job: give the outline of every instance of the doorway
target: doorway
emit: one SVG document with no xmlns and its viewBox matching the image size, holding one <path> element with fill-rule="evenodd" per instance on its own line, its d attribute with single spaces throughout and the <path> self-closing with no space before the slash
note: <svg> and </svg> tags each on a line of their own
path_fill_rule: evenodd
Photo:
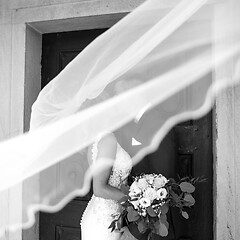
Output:
<svg viewBox="0 0 240 240">
<path fill-rule="evenodd" d="M 213 199 L 212 195 L 213 179 L 212 129 L 212 116 L 211 112 L 202 118 L 197 120 L 192 120 L 179 124 L 172 129 L 161 143 L 157 151 L 145 157 L 144 160 L 134 167 L 133 174 L 154 172 L 161 173 L 167 177 L 187 176 L 191 176 L 195 177 L 199 176 L 207 178 L 207 182 L 199 184 L 195 193 L 196 205 L 190 210 L 190 220 L 184 219 L 173 209 L 170 223 L 171 227 L 169 236 L 163 239 L 170 240 L 198 240 L 202 239 L 209 240 L 213 240 Z M 44 34 L 42 44 L 42 88 L 52 79 L 80 52 L 92 41 L 98 36 L 103 33 L 107 29 L 96 29 L 92 30 L 88 30 L 72 32 Z M 39 229 L 40 235 L 40 240 L 77 240 L 81 239 L 80 227 L 79 224 L 81 216 L 92 193 L 83 198 L 76 198 L 60 211 L 54 214 L 46 213 L 40 213 Z M 159 158 L 162 161 L 154 161 Z M 161 239 L 159 236 L 154 239 Z"/>
</svg>

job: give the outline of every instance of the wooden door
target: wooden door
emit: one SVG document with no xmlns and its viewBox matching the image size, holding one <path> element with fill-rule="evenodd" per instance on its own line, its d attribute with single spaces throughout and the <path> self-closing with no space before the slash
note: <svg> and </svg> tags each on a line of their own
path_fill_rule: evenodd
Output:
<svg viewBox="0 0 240 240">
<path fill-rule="evenodd" d="M 207 178 L 206 182 L 200 183 L 197 186 L 194 196 L 196 203 L 189 212 L 190 217 L 187 221 L 180 215 L 178 209 L 171 209 L 167 216 L 170 224 L 169 235 L 168 237 L 163 238 L 155 236 L 155 240 L 165 239 L 170 240 L 213 240 L 213 178 L 212 180 L 213 172 L 212 139 L 212 116 L 211 112 L 204 117 L 198 120 L 193 121 L 189 121 L 179 124 L 172 129 L 161 143 L 157 151 L 147 156 L 134 169 L 132 174 L 137 175 L 142 172 L 153 173 L 161 173 L 167 177 L 178 179 L 178 176 L 183 177 L 187 176 Z"/>
<path fill-rule="evenodd" d="M 97 30 L 88 30 L 76 32 L 71 32 L 48 34 L 43 35 L 42 44 L 43 45 L 42 52 L 42 88 L 62 70 L 68 63 L 92 41 L 107 29 L 99 29 Z M 68 204 L 65 208 L 58 212 L 53 214 L 49 213 L 40 213 L 39 228 L 40 240 L 81 240 L 80 226 L 79 224 L 83 212 L 92 194 L 91 191 L 88 195 L 82 198 L 76 198 Z"/>
<path fill-rule="evenodd" d="M 174 127 L 165 138 L 156 152 L 149 155 L 133 169 L 133 174 L 146 173 L 161 173 L 168 177 L 186 176 L 187 175 L 195 177 L 200 176 L 207 178 L 207 182 L 199 184 L 195 193 L 196 204 L 192 209 L 190 213 L 190 220 L 184 220 L 174 208 L 169 217 L 171 226 L 169 236 L 162 239 L 171 240 L 213 240 L 213 220 L 212 179 L 213 171 L 212 167 L 213 163 L 212 156 L 212 127 L 211 112 L 208 115 L 198 120 L 185 122 Z M 97 30 L 89 30 L 74 32 L 47 34 L 43 35 L 42 74 L 42 88 L 65 67 L 76 55 L 94 39 L 107 29 L 99 29 Z M 81 240 L 79 221 L 90 197 L 91 193 L 84 198 L 76 198 L 60 211 L 54 214 L 46 213 L 40 213 L 40 240 Z M 155 240 L 162 238 L 156 236 Z"/>
</svg>

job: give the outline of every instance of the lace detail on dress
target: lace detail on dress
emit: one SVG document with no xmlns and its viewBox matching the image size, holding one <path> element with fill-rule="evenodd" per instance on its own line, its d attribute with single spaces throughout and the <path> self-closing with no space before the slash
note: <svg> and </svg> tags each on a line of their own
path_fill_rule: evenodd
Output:
<svg viewBox="0 0 240 240">
<path fill-rule="evenodd" d="M 98 152 L 97 149 L 98 141 L 95 141 L 92 146 L 92 162 L 95 163 L 97 156 Z"/>
<path fill-rule="evenodd" d="M 117 144 L 117 148 L 116 159 L 114 163 L 110 177 L 108 182 L 109 184 L 110 185 L 116 187 L 120 189 L 121 184 L 126 183 L 128 175 L 129 175 L 132 168 L 132 162 L 129 155 L 125 152 L 119 144 Z"/>
<path fill-rule="evenodd" d="M 81 225 L 83 230 L 86 226 L 92 222 L 98 225 L 98 227 L 102 229 L 105 233 L 105 239 L 116 239 L 109 237 L 114 235 L 116 233 L 112 233 L 108 228 L 113 219 L 113 215 L 119 213 L 121 207 L 118 202 L 110 199 L 106 199 L 98 197 L 93 195 L 82 217 Z M 132 161 L 128 153 L 118 144 L 117 145 L 116 158 L 114 162 L 108 183 L 112 186 L 120 189 L 120 185 L 127 182 L 127 178 L 132 168 Z M 92 160 L 94 165 L 96 160 L 98 152 L 97 148 L 99 140 L 92 145 Z"/>
<path fill-rule="evenodd" d="M 97 197 L 93 195 L 87 206 L 86 210 L 82 216 L 81 225 L 84 223 L 84 219 L 86 215 L 92 214 L 94 217 L 94 221 L 101 223 L 104 228 L 108 229 L 109 226 L 113 219 L 113 214 L 118 214 L 120 211 L 121 206 L 115 201 L 110 199 L 106 199 L 99 197 Z"/>
<path fill-rule="evenodd" d="M 132 168 L 132 162 L 130 157 L 128 153 L 117 143 L 116 159 L 114 162 L 113 168 L 108 181 L 109 185 L 116 187 L 120 189 L 121 184 L 126 184 L 128 175 L 129 175 Z M 96 140 L 92 146 L 92 157 L 93 165 L 96 160 L 98 152 L 97 148 L 99 140 Z"/>
</svg>

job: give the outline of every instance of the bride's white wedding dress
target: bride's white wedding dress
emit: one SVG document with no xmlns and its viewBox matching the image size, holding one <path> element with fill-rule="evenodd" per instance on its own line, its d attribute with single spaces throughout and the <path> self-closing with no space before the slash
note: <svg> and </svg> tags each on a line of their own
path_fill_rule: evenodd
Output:
<svg viewBox="0 0 240 240">
<path fill-rule="evenodd" d="M 113 214 L 119 213 L 121 206 L 114 200 L 106 199 L 98 197 L 93 195 L 86 208 L 83 214 L 81 222 L 81 232 L 82 240 L 119 240 L 121 233 L 113 232 L 108 228 L 111 223 L 113 219 L 112 213 Z M 127 152 L 117 143 L 116 159 L 115 159 L 111 174 L 108 181 L 109 185 L 120 188 L 121 184 L 126 182 L 126 180 L 132 168 L 132 162 L 131 158 Z M 93 144 L 92 151 L 92 155 L 93 165 L 96 160 L 97 154 L 97 146 L 98 142 Z"/>
</svg>

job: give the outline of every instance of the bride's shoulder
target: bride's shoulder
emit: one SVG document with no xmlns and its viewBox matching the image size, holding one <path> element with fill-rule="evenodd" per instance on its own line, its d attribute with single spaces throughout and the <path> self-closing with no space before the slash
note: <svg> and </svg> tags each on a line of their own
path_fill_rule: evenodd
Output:
<svg viewBox="0 0 240 240">
<path fill-rule="evenodd" d="M 88 149 L 88 158 L 94 160 L 99 156 L 112 155 L 116 154 L 117 146 L 117 141 L 115 135 L 112 133 L 105 133 L 100 135 L 95 141 Z"/>
<path fill-rule="evenodd" d="M 112 133 L 106 133 L 104 134 L 99 138 L 98 142 L 97 146 L 98 144 L 98 147 L 105 147 L 103 146 L 112 147 L 116 147 L 117 145 L 117 140 L 114 134 Z"/>
<path fill-rule="evenodd" d="M 90 163 L 95 162 L 95 160 L 99 157 L 110 157 L 116 155 L 117 147 L 117 141 L 115 135 L 112 133 L 108 133 L 104 134 L 103 136 L 103 134 L 95 140 L 93 144 L 89 146 L 88 151 L 88 160 Z"/>
</svg>

